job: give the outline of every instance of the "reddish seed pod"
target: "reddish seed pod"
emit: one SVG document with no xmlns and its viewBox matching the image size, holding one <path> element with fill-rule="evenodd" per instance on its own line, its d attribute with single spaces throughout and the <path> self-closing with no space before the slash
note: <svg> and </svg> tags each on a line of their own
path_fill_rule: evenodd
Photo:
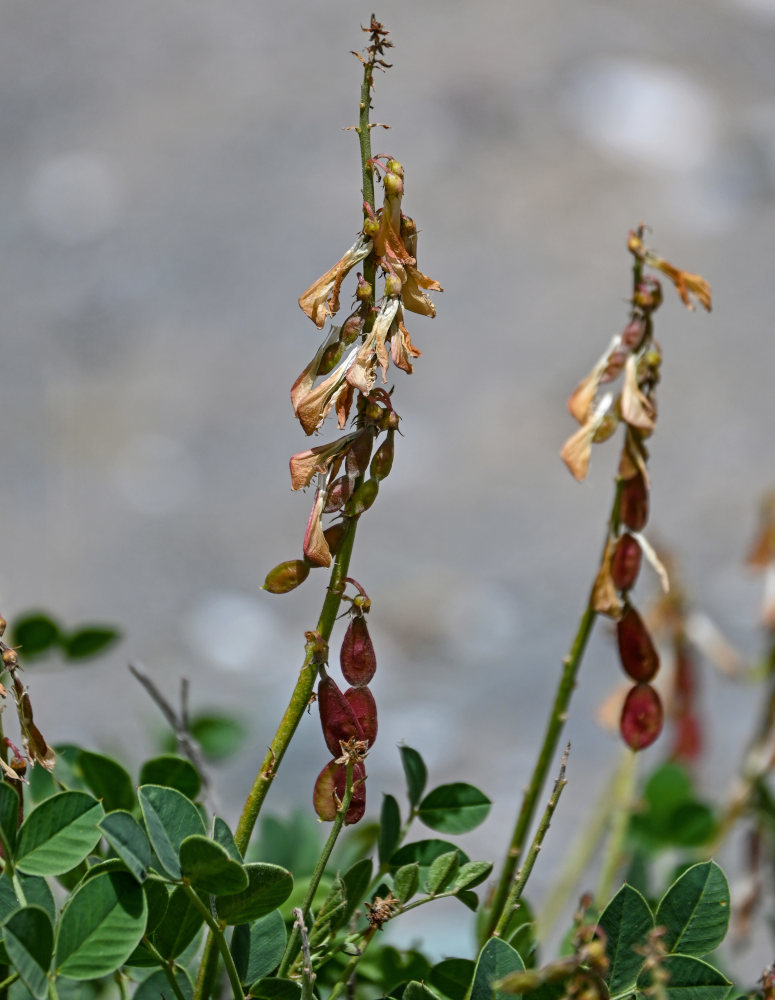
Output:
<svg viewBox="0 0 775 1000">
<path fill-rule="evenodd" d="M 340 663 L 343 675 L 349 684 L 356 688 L 366 686 L 373 677 L 377 666 L 375 653 L 369 634 L 365 618 L 361 615 L 353 615 L 347 629 L 342 644 L 340 654 Z"/>
<path fill-rule="evenodd" d="M 663 723 L 663 708 L 657 691 L 650 684 L 640 683 L 632 687 L 625 700 L 620 721 L 620 733 L 627 744 L 633 751 L 639 751 L 651 745 L 660 734 Z"/>
<path fill-rule="evenodd" d="M 639 532 L 644 528 L 649 516 L 649 499 L 648 490 L 642 475 L 638 473 L 633 477 L 624 481 L 621 489 L 619 507 L 620 521 L 633 531 Z"/>
<path fill-rule="evenodd" d="M 619 591 L 629 591 L 634 585 L 639 574 L 642 556 L 641 548 L 637 540 L 630 533 L 625 533 L 617 540 L 611 563 L 611 573 L 614 584 Z"/>
<path fill-rule="evenodd" d="M 319 681 L 317 693 L 322 728 L 325 741 L 330 752 L 338 757 L 341 753 L 341 743 L 346 742 L 352 738 L 363 740 L 365 736 L 352 708 L 333 679 L 327 676 Z"/>
<path fill-rule="evenodd" d="M 659 657 L 641 617 L 630 604 L 626 604 L 622 615 L 617 624 L 617 639 L 621 663 L 624 670 L 634 681 L 643 682 L 651 680 L 659 670 Z"/>
<path fill-rule="evenodd" d="M 371 430 L 362 430 L 351 444 L 346 457 L 345 465 L 346 473 L 353 482 L 359 477 L 364 475 L 370 459 L 373 437 Z"/>
<path fill-rule="evenodd" d="M 378 730 L 376 702 L 372 693 L 367 687 L 351 687 L 345 691 L 344 696 L 351 708 L 364 734 L 364 738 L 368 741 L 369 747 L 373 746 L 376 739 Z"/>
<path fill-rule="evenodd" d="M 316 780 L 313 791 L 313 805 L 317 814 L 321 820 L 329 822 L 335 820 L 339 805 L 345 795 L 346 781 L 346 765 L 331 761 L 323 769 Z M 345 824 L 350 825 L 359 821 L 365 813 L 365 769 L 363 764 L 358 763 L 353 766 L 353 793 L 350 805 L 345 818 Z"/>
<path fill-rule="evenodd" d="M 341 476 L 333 483 L 329 489 L 327 502 L 325 507 L 323 513 L 332 513 L 341 509 L 350 497 L 352 492 L 352 483 L 348 476 Z"/>
</svg>

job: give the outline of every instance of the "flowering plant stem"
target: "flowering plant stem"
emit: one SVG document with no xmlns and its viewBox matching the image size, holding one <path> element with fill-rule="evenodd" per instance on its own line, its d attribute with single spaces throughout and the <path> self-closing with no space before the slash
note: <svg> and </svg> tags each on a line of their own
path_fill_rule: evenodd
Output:
<svg viewBox="0 0 775 1000">
<path fill-rule="evenodd" d="M 290 700 L 244 804 L 235 834 L 235 843 L 244 856 L 264 801 L 286 751 L 312 696 L 320 662 L 325 659 L 329 640 L 340 609 L 354 543 L 358 518 L 350 518 L 334 560 L 329 583 L 315 632 L 308 634 L 304 661 Z M 374 208 L 374 179 L 371 164 L 370 94 L 375 63 L 368 59 L 364 64 L 360 100 L 358 133 L 360 150 L 363 200 Z M 212 994 L 217 963 L 216 943 L 212 931 L 207 938 L 193 1000 L 204 1000 Z M 376 268 L 375 257 L 371 253 L 364 262 L 364 275 L 373 287 Z M 367 325 L 373 324 L 373 312 Z M 372 291 L 372 308 L 376 299 Z M 308 909 L 305 903 L 305 916 Z"/>
<path fill-rule="evenodd" d="M 523 852 L 529 831 L 535 815 L 538 800 L 557 749 L 567 716 L 570 700 L 576 684 L 576 679 L 597 614 L 592 605 L 591 595 L 586 608 L 582 615 L 569 653 L 564 660 L 563 669 L 549 716 L 546 729 L 529 785 L 525 793 L 497 886 L 491 903 L 482 941 L 492 935 L 501 933 L 496 930 L 502 920 L 519 860 Z M 618 480 L 606 537 L 610 535 L 611 530 L 618 527 L 621 480 Z"/>
<path fill-rule="evenodd" d="M 495 893 L 490 908 L 489 917 L 485 927 L 484 939 L 495 933 L 504 913 L 516 871 L 548 772 L 554 758 L 566 719 L 571 696 L 576 684 L 576 678 L 596 616 L 590 602 L 583 613 L 570 652 L 564 661 L 563 669 L 549 717 L 547 726 L 530 783 L 525 793 Z"/>
</svg>

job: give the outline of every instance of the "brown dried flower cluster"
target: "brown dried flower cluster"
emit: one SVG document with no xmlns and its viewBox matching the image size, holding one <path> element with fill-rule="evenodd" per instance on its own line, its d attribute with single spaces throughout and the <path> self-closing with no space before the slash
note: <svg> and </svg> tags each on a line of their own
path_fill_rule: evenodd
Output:
<svg viewBox="0 0 775 1000">
<path fill-rule="evenodd" d="M 635 683 L 626 697 L 620 720 L 621 736 L 635 751 L 646 747 L 656 739 L 663 725 L 663 710 L 659 696 L 651 683 L 659 668 L 659 657 L 643 620 L 629 600 L 629 593 L 637 580 L 644 555 L 659 575 L 664 591 L 668 590 L 667 572 L 642 533 L 649 516 L 648 450 L 645 442 L 655 430 L 657 419 L 656 388 L 660 378 L 661 350 L 653 334 L 653 315 L 662 302 L 661 283 L 643 270 L 646 264 L 671 278 L 684 304 L 693 309 L 689 294 L 694 295 L 708 311 L 711 307 L 710 286 L 699 276 L 682 271 L 648 249 L 643 243 L 644 227 L 629 233 L 628 248 L 635 260 L 630 318 L 621 333 L 615 336 L 590 373 L 579 384 L 568 401 L 569 410 L 581 426 L 565 443 L 561 455 L 575 479 L 583 480 L 587 473 L 593 444 L 609 439 L 620 424 L 625 430 L 617 477 L 617 500 L 599 572 L 592 588 L 591 603 L 593 610 L 616 620 L 618 648 L 623 669 Z M 621 378 L 618 395 L 605 389 L 608 385 Z"/>
<path fill-rule="evenodd" d="M 374 157 L 371 168 L 382 172 L 384 203 L 377 213 L 364 202 L 365 221 L 362 232 L 342 258 L 303 293 L 298 304 L 319 329 L 339 312 L 342 281 L 358 263 L 367 262 L 371 273 L 381 274 L 384 284 L 382 297 L 377 301 L 372 285 L 359 271 L 352 310 L 341 324 L 333 325 L 314 356 L 290 388 L 293 409 L 306 435 L 314 434 L 333 410 L 340 428 L 344 429 L 355 404 L 355 428 L 333 442 L 299 452 L 290 459 L 291 483 L 294 491 L 316 483 L 316 491 L 304 541 L 304 560 L 283 564 L 274 571 L 276 579 L 267 578 L 267 589 L 284 592 L 302 581 L 311 565 L 330 565 L 341 530 L 323 529 L 323 514 L 341 512 L 344 517 L 359 516 L 376 498 L 379 482 L 390 470 L 398 419 L 386 390 L 374 387 L 379 373 L 384 384 L 390 363 L 409 374 L 420 352 L 413 344 L 404 320 L 408 311 L 434 317 L 436 309 L 427 292 L 442 289 L 439 283 L 423 274 L 417 267 L 417 228 L 413 219 L 403 214 L 404 167 L 394 157 Z M 374 441 L 383 430 L 388 435 L 369 466 Z M 370 467 L 371 478 L 363 480 Z"/>
</svg>

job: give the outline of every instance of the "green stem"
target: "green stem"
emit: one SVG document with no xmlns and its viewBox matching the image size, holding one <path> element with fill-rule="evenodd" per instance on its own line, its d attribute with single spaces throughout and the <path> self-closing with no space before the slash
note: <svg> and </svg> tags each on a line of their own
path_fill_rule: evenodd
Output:
<svg viewBox="0 0 775 1000">
<path fill-rule="evenodd" d="M 0 990 L 6 992 L 9 986 L 13 984 L 19 977 L 18 972 L 14 972 L 6 978 L 0 982 Z"/>
<path fill-rule="evenodd" d="M 118 987 L 120 1000 L 129 1000 L 126 982 L 126 977 L 118 969 L 114 974 L 114 980 Z"/>
<path fill-rule="evenodd" d="M 346 988 L 360 961 L 377 929 L 375 926 L 370 926 L 365 931 L 360 940 L 357 953 L 353 955 L 333 987 L 328 1000 L 336 1000 Z"/>
<path fill-rule="evenodd" d="M 518 907 L 523 892 L 531 873 L 545 836 L 549 828 L 553 814 L 566 783 L 565 772 L 570 746 L 569 744 L 563 755 L 559 774 L 523 865 L 517 878 L 509 893 L 501 915 L 493 933 L 497 936 L 502 936 L 506 930 L 510 917 Z"/>
<path fill-rule="evenodd" d="M 626 835 L 630 818 L 637 771 L 637 753 L 625 747 L 620 765 L 609 791 L 612 802 L 609 839 L 605 852 L 595 899 L 595 905 L 602 909 L 608 901 L 613 890 L 614 880 L 621 863 Z"/>
<path fill-rule="evenodd" d="M 318 860 L 300 908 L 304 922 L 310 922 L 310 912 L 315 895 L 341 830 L 352 799 L 353 791 L 353 761 L 348 761 L 346 765 L 346 774 L 345 793 L 337 812 L 329 835 Z M 296 920 L 276 976 L 280 978 L 286 976 L 297 954 L 301 940 L 301 921 Z"/>
<path fill-rule="evenodd" d="M 54 979 L 49 979 L 48 987 L 48 991 L 50 1000 L 59 1000 L 59 995 L 55 983 Z"/>
<path fill-rule="evenodd" d="M 543 739 L 529 785 L 525 793 L 490 909 L 489 918 L 485 926 L 484 939 L 492 935 L 501 918 L 536 809 L 538 800 L 554 757 L 565 722 L 572 693 L 576 685 L 576 678 L 596 616 L 590 602 L 582 615 L 570 652 L 564 661 L 563 668 Z"/>
<path fill-rule="evenodd" d="M 188 882 L 181 882 L 184 891 L 195 908 L 199 910 L 210 929 L 225 965 L 227 973 L 235 1000 L 244 1000 L 245 994 L 222 928 L 210 911 L 209 907 L 205 904 Z"/>
<path fill-rule="evenodd" d="M 185 997 L 179 985 L 175 976 L 175 967 L 168 962 L 165 958 L 155 947 L 148 937 L 144 935 L 143 942 L 143 946 L 149 951 L 159 964 L 166 976 L 170 985 L 178 1000 L 185 1000 Z"/>
<path fill-rule="evenodd" d="M 535 937 L 538 941 L 546 939 L 554 927 L 579 880 L 589 867 L 610 822 L 613 809 L 609 788 L 616 779 L 615 775 L 605 785 L 602 793 L 591 810 L 586 825 L 573 844 L 555 883 L 548 894 L 541 911 L 537 917 Z"/>
</svg>

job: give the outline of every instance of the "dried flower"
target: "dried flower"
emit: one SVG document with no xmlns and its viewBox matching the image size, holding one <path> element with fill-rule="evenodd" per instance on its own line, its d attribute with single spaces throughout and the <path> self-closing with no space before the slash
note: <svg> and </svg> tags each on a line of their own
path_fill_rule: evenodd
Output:
<svg viewBox="0 0 775 1000">
<path fill-rule="evenodd" d="M 373 242 L 361 233 L 355 243 L 333 267 L 310 286 L 299 298 L 299 306 L 318 328 L 322 328 L 327 317 L 335 315 L 339 308 L 339 292 L 342 281 L 353 267 L 368 256 L 373 248 Z"/>
<path fill-rule="evenodd" d="M 566 441 L 561 452 L 561 457 L 574 477 L 580 482 L 586 477 L 588 469 L 592 446 L 596 433 L 602 424 L 613 402 L 613 396 L 609 393 L 604 396 L 587 422 Z"/>
</svg>

